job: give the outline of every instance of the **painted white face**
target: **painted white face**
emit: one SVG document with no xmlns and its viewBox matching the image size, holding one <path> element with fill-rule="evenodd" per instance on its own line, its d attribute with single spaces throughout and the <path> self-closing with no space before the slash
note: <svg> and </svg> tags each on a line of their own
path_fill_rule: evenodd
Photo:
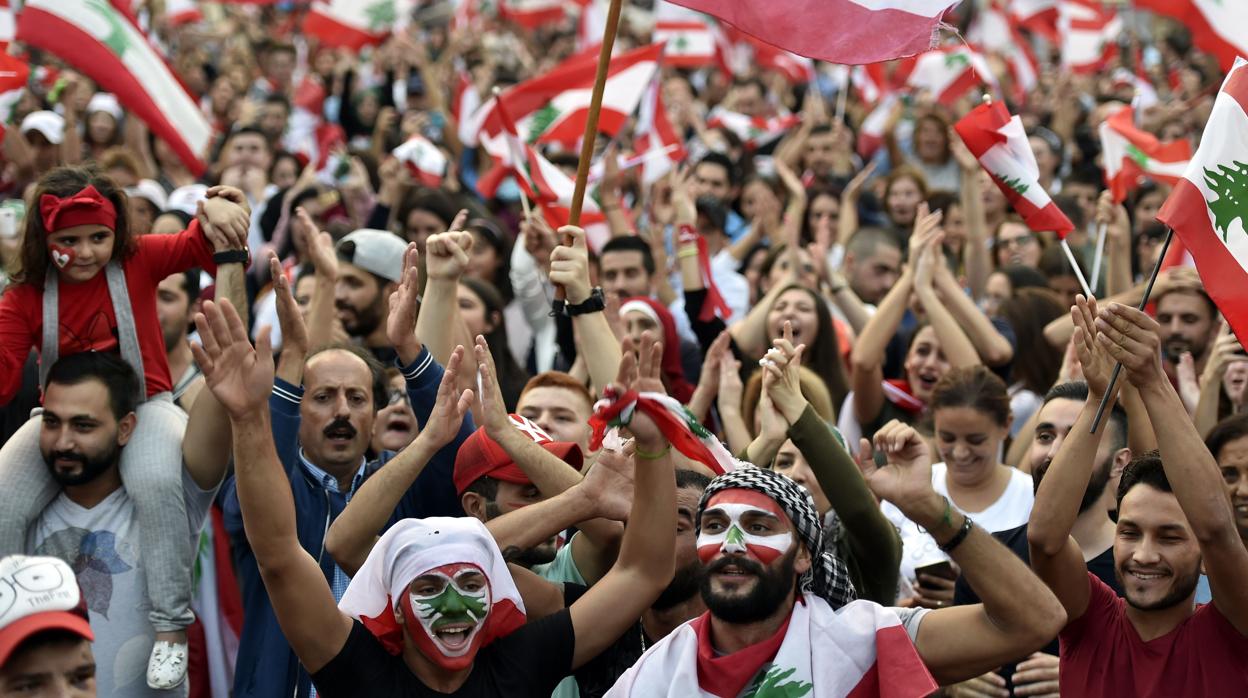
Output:
<svg viewBox="0 0 1248 698">
<path fill-rule="evenodd" d="M 476 639 L 483 627 L 490 610 L 491 596 L 488 580 L 477 566 L 463 563 L 440 566 L 423 574 L 409 587 L 409 603 L 424 636 L 415 633 L 418 643 L 427 639 L 438 653 L 449 658 L 465 657 L 477 649 Z"/>
<path fill-rule="evenodd" d="M 752 556 L 764 565 L 768 565 L 791 549 L 794 535 L 789 531 L 779 531 L 782 519 L 775 504 L 765 497 L 758 497 L 765 502 L 751 501 L 755 497 L 739 496 L 737 491 L 724 491 L 722 498 L 717 495 L 703 514 L 701 531 L 697 540 L 698 555 L 705 564 L 720 554 L 746 554 Z M 741 491 L 742 495 L 755 494 Z"/>
</svg>

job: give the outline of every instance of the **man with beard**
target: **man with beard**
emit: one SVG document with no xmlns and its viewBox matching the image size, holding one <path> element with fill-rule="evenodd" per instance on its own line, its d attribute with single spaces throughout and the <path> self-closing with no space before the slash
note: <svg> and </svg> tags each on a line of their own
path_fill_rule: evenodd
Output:
<svg viewBox="0 0 1248 698">
<path fill-rule="evenodd" d="M 1201 375 L 1213 344 L 1220 329 L 1219 315 L 1216 305 L 1205 292 L 1199 282 L 1177 285 L 1154 299 L 1156 306 L 1156 319 L 1160 326 L 1163 362 L 1167 375 L 1175 377 L 1180 359 L 1184 353 L 1190 353 L 1195 364 L 1196 375 Z"/>
<path fill-rule="evenodd" d="M 338 319 L 351 339 L 365 347 L 380 361 L 388 363 L 396 358 L 395 349 L 387 337 L 385 321 L 389 313 L 388 298 L 403 280 L 404 262 L 407 245 L 401 238 L 387 231 L 362 229 L 349 234 L 336 244 L 336 250 L 340 261 L 335 289 L 335 305 Z"/>
<path fill-rule="evenodd" d="M 194 270 L 174 274 L 162 280 L 157 287 L 156 296 L 157 317 L 162 331 L 171 376 L 174 380 L 172 396 L 177 405 L 188 412 L 203 385 L 202 376 L 193 358 L 188 339 L 192 310 L 199 296 L 200 288 L 200 271 Z"/>
<path fill-rule="evenodd" d="M 1248 695 L 1248 594 L 1248 552 L 1242 543 L 1213 456 L 1207 450 L 1160 365 L 1160 325 L 1140 311 L 1115 303 L 1102 310 L 1080 298 L 1075 314 L 1075 344 L 1089 387 L 1089 397 L 1038 491 L 1028 533 L 1033 568 L 1057 594 L 1071 620 L 1061 632 L 1061 694 L 1114 696 Z M 1161 449 L 1135 457 L 1124 469 L 1117 493 L 1118 517 L 1113 549 L 1115 569 L 1126 599 L 1119 599 L 1108 586 L 1088 572 L 1084 553 L 1070 534 L 1077 516 L 1077 504 L 1090 479 L 1097 450 L 1105 429 L 1092 434 L 1091 427 L 1115 361 L 1122 363 L 1124 375 L 1139 392 Z M 1202 566 L 1208 575 L 1213 595 L 1212 604 L 1193 603 Z"/>
<path fill-rule="evenodd" d="M 134 500 L 129 498 L 119 459 L 136 426 L 138 378 L 128 363 L 112 353 L 86 352 L 62 357 L 50 368 L 44 399 L 39 446 L 52 478 L 61 486 L 61 494 L 48 505 L 27 534 L 26 553 L 59 557 L 82 571 L 79 575 L 96 639 L 97 683 L 99 696 L 186 696 L 186 683 L 170 690 L 153 690 L 147 685 L 149 651 L 156 644 L 154 628 L 149 620 L 145 562 Z M 229 426 L 220 405 L 210 397 L 197 402 L 188 421 L 183 443 L 182 485 L 187 514 L 184 520 L 170 520 L 164 533 L 195 539 L 227 467 L 229 455 L 215 446 L 229 439 Z"/>
<path fill-rule="evenodd" d="M 1041 646 L 1059 627 L 1065 616 L 1053 595 L 1009 552 L 932 490 L 929 448 L 912 428 L 893 420 L 876 434 L 875 445 L 887 455 L 888 465 L 877 469 L 869 458 L 863 460 L 867 482 L 876 495 L 895 504 L 936 536 L 943 549 L 961 566 L 984 597 L 983 605 L 940 609 L 890 609 L 868 601 L 857 600 L 843 563 L 824 549 L 823 532 L 810 494 L 784 475 L 746 465 L 715 478 L 704 491 L 698 508 L 698 554 L 704 566 L 700 592 L 709 612 L 675 630 L 647 652 L 613 687 L 607 696 L 733 696 L 774 691 L 778 695 L 852 695 L 857 690 L 873 693 L 885 685 L 894 696 L 927 696 L 942 682 L 962 680 Z"/>
<path fill-rule="evenodd" d="M 895 285 L 901 274 L 903 255 L 897 236 L 881 228 L 863 227 L 851 236 L 845 252 L 843 275 L 852 290 L 864 303 L 873 307 L 879 304 L 890 289 Z"/>
</svg>

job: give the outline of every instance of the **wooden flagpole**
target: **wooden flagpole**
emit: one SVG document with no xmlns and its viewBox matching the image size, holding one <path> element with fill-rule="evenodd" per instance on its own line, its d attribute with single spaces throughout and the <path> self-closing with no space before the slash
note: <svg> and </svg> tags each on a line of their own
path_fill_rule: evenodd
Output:
<svg viewBox="0 0 1248 698">
<path fill-rule="evenodd" d="M 610 0 L 606 24 L 597 67 L 595 82 L 591 97 L 576 176 L 574 192 L 570 207 L 569 224 L 575 226 L 579 225 L 597 133 L 602 100 L 615 38 L 617 33 L 622 4 L 622 0 Z M 555 291 L 555 298 L 552 304 L 552 310 L 557 316 L 562 314 L 564 305 L 565 291 L 562 286 L 556 286 Z M 569 238 L 564 244 L 572 244 Z"/>
</svg>

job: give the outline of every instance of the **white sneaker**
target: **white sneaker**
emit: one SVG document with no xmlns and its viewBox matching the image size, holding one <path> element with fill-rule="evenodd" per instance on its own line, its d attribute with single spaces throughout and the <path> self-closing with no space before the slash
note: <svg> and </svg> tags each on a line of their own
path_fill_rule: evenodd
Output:
<svg viewBox="0 0 1248 698">
<path fill-rule="evenodd" d="M 148 686 L 153 689 L 162 690 L 167 690 L 175 688 L 182 684 L 186 678 L 188 662 L 188 645 L 184 643 L 173 643 L 166 641 L 157 641 L 154 645 L 149 660 L 146 677 Z"/>
</svg>

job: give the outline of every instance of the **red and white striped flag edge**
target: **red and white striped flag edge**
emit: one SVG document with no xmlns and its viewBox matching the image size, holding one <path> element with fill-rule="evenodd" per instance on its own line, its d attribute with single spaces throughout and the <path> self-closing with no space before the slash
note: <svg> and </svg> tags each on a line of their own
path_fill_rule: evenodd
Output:
<svg viewBox="0 0 1248 698">
<path fill-rule="evenodd" d="M 420 135 L 414 135 L 392 151 L 392 155 L 404 163 L 412 176 L 424 186 L 435 188 L 440 187 L 447 172 L 448 161 L 445 154 L 434 144 Z"/>
<path fill-rule="evenodd" d="M 303 21 L 303 31 L 316 37 L 324 45 L 351 49 L 357 51 L 365 46 L 381 44 L 391 32 L 397 22 L 411 10 L 411 0 L 383 0 L 367 3 L 362 0 L 318 0 L 313 5 Z"/>
<path fill-rule="evenodd" d="M 1242 344 L 1248 344 L 1248 301 L 1244 291 L 1248 286 L 1248 62 L 1241 57 L 1236 61 L 1219 92 L 1198 149 L 1188 169 L 1160 210 L 1158 220 L 1171 227 L 1193 258 L 1207 292 L 1217 305 Z"/>
<path fill-rule="evenodd" d="M 1239 55 L 1248 55 L 1248 6 L 1243 0 L 1134 0 L 1136 7 L 1150 10 L 1178 20 L 1190 30 L 1195 44 L 1204 51 L 1216 56 L 1222 69 L 1230 70 Z"/>
<path fill-rule="evenodd" d="M 1074 228 L 1071 222 L 1053 202 L 1049 195 L 1039 183 L 1039 170 L 1020 119 L 1010 115 L 1003 103 L 980 104 L 954 126 L 956 131 L 1029 227 L 1035 231 L 1054 231 L 1062 238 Z"/>
<path fill-rule="evenodd" d="M 676 4 L 712 15 L 769 44 L 809 58 L 835 63 L 856 65 L 879 62 L 916 54 L 933 47 L 943 14 L 956 4 L 958 0 L 822 0 L 817 2 L 793 0 L 750 1 L 744 0 L 672 0 Z"/>
<path fill-rule="evenodd" d="M 119 12 L 108 5 L 87 0 L 28 0 L 17 20 L 17 36 L 19 40 L 61 58 L 98 84 L 101 90 L 115 94 L 122 105 L 144 121 L 155 135 L 165 141 L 194 174 L 202 174 L 206 164 L 200 159 L 208 148 L 212 133 L 211 125 L 164 61 L 138 29 Z"/>
<path fill-rule="evenodd" d="M 1173 186 L 1182 178 L 1191 158 L 1191 149 L 1187 140 L 1182 139 L 1163 144 L 1154 135 L 1136 127 L 1134 122 L 1135 110 L 1131 107 L 1123 107 L 1102 122 L 1099 128 L 1106 180 L 1117 203 L 1125 201 L 1128 193 L 1138 187 L 1140 179 L 1145 176 Z"/>
</svg>

